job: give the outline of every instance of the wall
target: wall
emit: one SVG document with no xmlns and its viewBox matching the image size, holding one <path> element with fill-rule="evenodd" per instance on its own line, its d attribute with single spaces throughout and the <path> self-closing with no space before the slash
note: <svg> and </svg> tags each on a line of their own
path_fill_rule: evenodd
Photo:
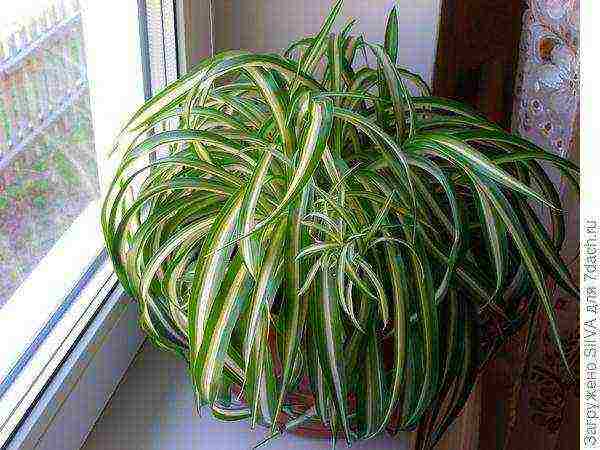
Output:
<svg viewBox="0 0 600 450">
<path fill-rule="evenodd" d="M 184 34 L 187 60 L 186 67 L 193 67 L 201 59 L 210 55 L 211 49 L 210 0 L 182 0 L 179 4 L 183 11 L 183 15 L 185 26 Z M 218 0 L 215 0 L 215 2 L 222 3 Z"/>
<path fill-rule="evenodd" d="M 278 51 L 287 46 L 289 42 L 299 37 L 316 33 L 323 19 L 332 5 L 333 0 L 222 0 L 215 2 L 215 37 L 217 50 L 237 48 L 259 51 Z M 386 18 L 394 3 L 399 4 L 399 18 L 400 40 L 399 60 L 401 64 L 421 74 L 425 80 L 430 81 L 432 75 L 436 44 L 440 5 L 440 0 L 404 0 L 395 2 L 391 0 L 346 0 L 337 23 L 338 27 L 343 25 L 349 17 L 357 18 L 358 22 L 355 26 L 355 33 L 363 33 L 366 39 L 372 42 L 383 42 Z"/>
</svg>

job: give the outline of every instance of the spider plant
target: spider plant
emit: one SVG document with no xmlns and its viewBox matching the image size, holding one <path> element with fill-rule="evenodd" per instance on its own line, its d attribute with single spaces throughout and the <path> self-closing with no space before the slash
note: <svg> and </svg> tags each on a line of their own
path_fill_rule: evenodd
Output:
<svg viewBox="0 0 600 450">
<path fill-rule="evenodd" d="M 547 279 L 577 296 L 577 290 L 559 253 L 566 236 L 561 199 L 543 166 L 553 167 L 578 190 L 578 167 L 502 129 L 462 103 L 432 96 L 422 78 L 397 64 L 398 28 L 396 8 L 389 14 L 383 46 L 352 35 L 353 20 L 337 33 L 331 31 L 342 2 L 336 2 L 318 34 L 295 41 L 281 54 L 256 54 L 244 51 L 227 51 L 203 60 L 195 69 L 148 101 L 131 119 L 117 138 L 113 156 L 121 160 L 103 206 L 102 226 L 113 265 L 126 291 L 139 302 L 139 322 L 153 343 L 186 359 L 199 404 L 223 420 L 245 419 L 271 428 L 264 442 L 307 421 L 320 421 L 349 443 L 388 431 L 426 429 L 421 447 L 432 447 L 465 405 L 481 363 L 477 329 L 482 313 L 523 322 L 524 313 L 543 309 L 564 360 Z M 287 399 L 303 379 L 309 379 L 315 405 L 301 412 Z M 243 402 L 238 401 L 232 386 L 242 389 Z M 377 66 L 368 66 L 367 55 L 371 55 Z"/>
</svg>

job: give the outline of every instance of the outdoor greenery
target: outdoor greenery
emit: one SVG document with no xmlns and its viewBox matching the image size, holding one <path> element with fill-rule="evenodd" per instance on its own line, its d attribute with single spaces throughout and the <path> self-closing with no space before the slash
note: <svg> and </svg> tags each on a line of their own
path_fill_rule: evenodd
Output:
<svg viewBox="0 0 600 450">
<path fill-rule="evenodd" d="M 87 205 L 99 196 L 94 143 L 89 114 L 81 111 L 89 101 L 86 95 L 81 101 L 81 108 L 67 114 L 64 120 L 70 126 L 50 127 L 37 139 L 0 171 L 0 307 L 7 301 Z"/>
<path fill-rule="evenodd" d="M 343 3 L 337 1 L 318 34 L 294 42 L 282 55 L 229 51 L 215 55 L 147 102 L 131 119 L 116 141 L 114 156 L 121 161 L 103 207 L 102 222 L 106 244 L 122 285 L 139 303 L 141 325 L 156 345 L 187 359 L 199 405 L 209 407 L 216 417 L 227 420 L 245 419 L 271 428 L 264 442 L 309 421 L 319 421 L 350 443 L 388 432 L 419 429 L 418 447 L 431 448 L 463 408 L 481 364 L 492 355 L 481 355 L 477 329 L 482 314 L 498 315 L 520 325 L 542 307 L 564 360 L 546 277 L 574 295 L 578 292 L 559 253 L 566 233 L 560 196 L 542 165 L 554 168 L 578 190 L 578 167 L 498 127 L 465 105 L 433 96 L 420 77 L 397 64 L 398 26 L 395 8 L 388 18 L 384 45 L 372 44 L 352 34 L 353 21 L 332 35 L 332 26 Z M 308 379 L 315 405 L 300 412 L 287 394 L 298 389 Z M 367 54 L 374 55 L 378 67 L 366 66 Z M 243 403 L 236 402 L 236 389 L 242 389 Z M 551 231 L 546 228 L 541 211 L 550 219 Z"/>
<path fill-rule="evenodd" d="M 79 12 L 79 2 L 52 1 L 26 11 L 3 8 L 3 14 L 15 23 L 0 31 L 0 77 L 2 81 L 0 91 L 0 308 L 5 304 L 89 203 L 99 198 L 99 191 L 83 42 L 83 33 Z"/>
</svg>

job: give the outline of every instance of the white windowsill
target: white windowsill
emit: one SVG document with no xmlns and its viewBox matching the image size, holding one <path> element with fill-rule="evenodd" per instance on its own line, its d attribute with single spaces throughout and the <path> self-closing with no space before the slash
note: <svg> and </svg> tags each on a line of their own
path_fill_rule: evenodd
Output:
<svg viewBox="0 0 600 450">
<path fill-rule="evenodd" d="M 196 411 L 193 389 L 185 363 L 171 354 L 161 351 L 146 343 L 125 376 L 106 409 L 94 427 L 82 450 L 118 450 L 125 449 L 148 450 L 162 449 L 183 450 L 193 449 L 244 450 L 251 448 L 266 435 L 268 430 L 261 427 L 251 430 L 247 421 L 231 422 L 218 421 L 212 417 L 209 410 L 205 409 L 200 418 Z M 329 440 L 303 438 L 290 433 L 264 446 L 268 450 L 312 449 L 317 450 L 332 448 Z M 351 445 L 353 449 L 386 450 L 408 450 L 409 446 L 406 438 L 392 439 L 387 436 Z M 345 442 L 339 442 L 337 448 L 345 448 Z"/>
</svg>

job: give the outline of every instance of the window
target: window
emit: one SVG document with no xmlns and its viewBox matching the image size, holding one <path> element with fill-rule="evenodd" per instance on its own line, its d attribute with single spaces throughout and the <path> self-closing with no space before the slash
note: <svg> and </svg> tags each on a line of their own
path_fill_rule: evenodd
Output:
<svg viewBox="0 0 600 450">
<path fill-rule="evenodd" d="M 113 140 L 130 115 L 143 103 L 144 99 L 177 77 L 177 51 L 174 2 L 155 0 L 126 1 L 111 0 L 20 0 L 3 6 L 0 18 L 0 343 L 0 446 L 27 408 L 27 396 L 35 398 L 33 386 L 40 383 L 40 373 L 47 368 L 70 332 L 82 327 L 82 319 L 88 320 L 102 303 L 101 295 L 115 285 L 115 279 L 104 252 L 99 217 L 102 193 L 110 181 L 115 162 L 107 159 Z"/>
<path fill-rule="evenodd" d="M 0 349 L 0 378 L 4 379 L 25 347 L 31 342 L 31 331 L 40 329 L 48 319 L 47 313 L 55 309 L 102 246 L 94 223 L 100 195 L 98 175 L 98 159 L 95 151 L 81 7 L 77 2 L 30 1 L 8 9 L 0 26 L 1 83 L 0 96 L 0 324 L 18 321 L 19 326 L 3 327 L 4 341 L 9 343 Z M 74 245 L 78 234 L 90 229 L 90 246 Z M 59 276 L 58 260 L 65 276 Z"/>
</svg>

